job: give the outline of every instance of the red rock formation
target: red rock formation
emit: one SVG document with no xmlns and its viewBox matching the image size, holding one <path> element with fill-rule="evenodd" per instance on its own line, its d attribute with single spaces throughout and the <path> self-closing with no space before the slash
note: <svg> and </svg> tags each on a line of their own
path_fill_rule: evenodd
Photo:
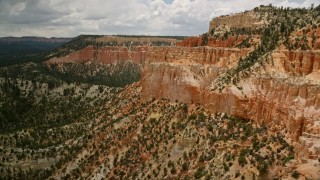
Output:
<svg viewBox="0 0 320 180">
<path fill-rule="evenodd" d="M 125 47 L 104 47 L 96 48 L 92 46 L 89 46 L 81 50 L 71 53 L 68 55 L 63 57 L 53 58 L 46 62 L 47 64 L 56 63 L 73 62 L 73 63 L 93 61 L 105 64 L 113 64 L 126 61 L 129 60 L 133 61 L 135 63 L 141 64 L 146 60 L 146 56 L 148 48 L 146 47 L 135 47 L 130 50 L 130 51 Z"/>
<path fill-rule="evenodd" d="M 316 51 L 274 51 L 270 57 L 269 61 L 266 65 L 258 67 L 252 74 L 247 77 L 241 77 L 238 85 L 228 84 L 222 92 L 212 90 L 214 80 L 230 68 L 236 66 L 239 58 L 247 55 L 250 49 L 219 48 L 205 47 L 136 47 L 129 50 L 124 47 L 103 47 L 95 49 L 92 45 L 82 50 L 75 52 L 60 58 L 52 59 L 47 63 L 95 61 L 106 64 L 111 64 L 131 60 L 136 63 L 140 64 L 144 64 L 141 83 L 142 89 L 141 96 L 142 100 L 148 100 L 152 98 L 165 98 L 173 101 L 177 100 L 188 103 L 198 103 L 204 105 L 210 112 L 224 112 L 233 115 L 255 120 L 259 124 L 277 124 L 279 130 L 285 128 L 292 139 L 298 141 L 302 134 L 306 133 L 311 134 L 318 134 L 320 128 L 316 128 L 315 124 L 320 118 L 320 87 L 316 84 L 320 84 L 320 52 Z"/>
<path fill-rule="evenodd" d="M 320 52 L 313 51 L 297 51 L 293 52 L 285 51 L 275 51 L 272 55 L 268 64 L 259 68 L 248 77 L 240 77 L 241 81 L 238 85 L 228 84 L 223 92 L 211 91 L 212 83 L 226 68 L 234 66 L 239 58 L 247 53 L 234 49 L 227 49 L 203 47 L 193 48 L 175 48 L 153 48 L 148 51 L 147 62 L 144 67 L 142 81 L 141 79 L 142 90 L 141 97 L 144 101 L 153 98 L 165 98 L 173 101 L 177 100 L 188 103 L 199 103 L 203 105 L 212 112 L 224 112 L 233 115 L 255 120 L 259 124 L 271 124 L 279 130 L 286 129 L 289 136 L 297 142 L 303 133 L 318 134 L 320 128 L 314 128 L 315 124 L 320 118 L 320 86 L 318 85 L 320 73 L 319 70 Z"/>
<path fill-rule="evenodd" d="M 308 51 L 282 51 L 282 53 L 276 52 L 274 54 L 274 58 L 278 58 L 282 62 L 285 73 L 287 73 L 294 76 L 304 76 L 308 75 L 313 72 L 315 72 L 320 69 L 320 56 L 318 52 Z"/>
<path fill-rule="evenodd" d="M 239 58 L 247 55 L 250 49 L 221 48 L 205 47 L 136 47 L 129 50 L 124 47 L 103 47 L 95 49 L 92 45 L 82 50 L 72 53 L 64 57 L 52 59 L 47 63 L 95 61 L 106 64 L 111 64 L 131 60 L 136 63 L 143 64 L 143 69 L 141 83 L 142 90 L 141 95 L 142 100 L 148 100 L 152 98 L 165 98 L 173 101 L 177 100 L 188 103 L 198 103 L 204 105 L 210 112 L 224 112 L 233 115 L 255 120 L 259 124 L 265 123 L 274 126 L 275 131 L 286 129 L 291 138 L 296 141 L 311 142 L 302 135 L 307 133 L 312 135 L 320 133 L 320 93 L 320 85 L 320 51 L 274 51 L 270 57 L 268 63 L 263 66 L 259 66 L 255 71 L 248 76 L 244 76 L 240 77 L 240 82 L 236 85 L 232 84 L 224 85 L 227 87 L 221 92 L 217 91 L 212 91 L 213 87 L 213 82 L 228 69 L 237 65 Z M 313 157 L 317 152 L 306 150 L 300 150 L 305 153 L 299 156 L 309 157 Z"/>
<path fill-rule="evenodd" d="M 314 48 L 315 50 L 319 50 L 320 48 L 320 39 L 317 39 L 315 43 Z"/>
<path fill-rule="evenodd" d="M 188 47 L 197 47 L 202 45 L 202 37 L 200 36 L 196 37 L 189 37 L 185 39 L 180 42 L 177 43 L 177 46 Z"/>
<path fill-rule="evenodd" d="M 228 36 L 228 38 L 226 39 L 218 38 L 214 38 L 210 37 L 208 40 L 207 46 L 214 47 L 220 47 L 229 48 L 233 47 L 238 44 L 242 42 L 245 38 L 244 36 Z M 195 47 L 202 46 L 202 36 L 197 36 L 199 37 L 189 37 L 177 43 L 177 46 L 188 47 Z"/>
<path fill-rule="evenodd" d="M 251 49 L 235 49 L 231 48 L 225 49 L 221 48 L 201 47 L 197 47 L 193 48 L 189 47 L 150 47 L 147 53 L 146 62 L 161 62 L 188 63 L 192 62 L 206 64 L 218 64 L 223 66 L 227 66 L 235 62 L 237 62 L 238 58 L 242 57 L 248 54 Z"/>
</svg>

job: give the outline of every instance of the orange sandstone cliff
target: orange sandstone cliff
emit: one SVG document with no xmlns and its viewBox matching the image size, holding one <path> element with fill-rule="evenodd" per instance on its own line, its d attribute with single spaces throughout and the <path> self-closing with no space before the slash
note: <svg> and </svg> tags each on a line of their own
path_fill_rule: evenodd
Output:
<svg viewBox="0 0 320 180">
<path fill-rule="evenodd" d="M 146 53 L 148 48 L 146 47 L 135 47 L 133 48 L 129 51 L 127 47 L 118 47 L 106 46 L 97 48 L 93 46 L 89 46 L 85 48 L 78 51 L 73 52 L 65 56 L 61 57 L 55 57 L 45 62 L 48 64 L 61 63 L 71 62 L 75 63 L 84 62 L 96 62 L 104 64 L 112 64 L 124 62 L 128 60 L 138 64 L 142 64 L 146 59 Z"/>
<path fill-rule="evenodd" d="M 255 120 L 258 124 L 269 124 L 276 134 L 279 131 L 287 131 L 288 137 L 294 141 L 300 141 L 300 144 L 309 142 L 306 152 L 300 157 L 305 158 L 316 158 L 320 153 L 320 138 L 318 137 L 320 133 L 320 88 L 319 84 L 320 80 L 320 51 L 298 51 L 276 50 L 262 63 L 255 66 L 253 71 L 248 74 L 244 74 L 239 77 L 239 82 L 227 84 L 226 88 L 221 91 L 214 89 L 216 78 L 224 73 L 227 69 L 236 65 L 239 58 L 245 56 L 249 50 L 240 49 L 200 47 L 195 48 L 187 47 L 178 47 L 174 48 L 157 48 L 149 49 L 147 56 L 147 60 L 144 66 L 141 82 L 142 86 L 142 92 L 141 96 L 143 100 L 148 100 L 152 98 L 162 98 L 181 101 L 189 104 L 198 103 L 203 105 L 212 112 L 224 112 L 233 115 Z"/>
<path fill-rule="evenodd" d="M 70 62 L 96 62 L 104 64 L 113 64 L 129 60 L 135 63 L 143 65 L 141 84 L 142 88 L 141 97 L 144 101 L 154 98 L 162 98 L 179 101 L 191 104 L 203 104 L 210 112 L 222 112 L 241 117 L 251 119 L 260 124 L 271 124 L 274 133 L 284 130 L 288 132 L 288 138 L 303 145 L 307 142 L 308 146 L 302 146 L 305 151 L 301 151 L 303 158 L 316 158 L 320 151 L 320 121 L 320 85 L 320 50 L 306 51 L 300 51 L 276 50 L 260 64 L 254 66 L 252 71 L 240 75 L 235 82 L 226 84 L 226 88 L 222 90 L 216 87 L 215 81 L 229 69 L 237 65 L 239 58 L 245 57 L 252 49 L 201 47 L 135 47 L 129 50 L 125 47 L 102 47 L 98 49 L 88 46 L 88 47 L 59 58 L 54 58 L 46 62 L 47 64 Z"/>
</svg>

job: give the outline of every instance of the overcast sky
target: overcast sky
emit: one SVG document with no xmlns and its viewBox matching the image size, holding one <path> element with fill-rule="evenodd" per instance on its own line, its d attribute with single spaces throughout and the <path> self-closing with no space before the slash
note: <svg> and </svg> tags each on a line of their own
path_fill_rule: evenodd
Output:
<svg viewBox="0 0 320 180">
<path fill-rule="evenodd" d="M 82 34 L 126 34 L 131 35 L 135 34 L 140 35 L 197 35 L 208 31 L 210 19 L 217 16 L 226 14 L 239 12 L 253 8 L 262 4 L 272 4 L 277 6 L 302 7 L 309 7 L 313 3 L 318 6 L 320 0 L 0 0 L 0 37 L 7 36 L 32 36 L 55 37 L 73 37 Z"/>
</svg>

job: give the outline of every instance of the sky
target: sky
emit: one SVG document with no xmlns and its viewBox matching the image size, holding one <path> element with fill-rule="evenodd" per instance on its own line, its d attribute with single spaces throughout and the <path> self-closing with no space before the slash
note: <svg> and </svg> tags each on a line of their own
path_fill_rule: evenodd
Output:
<svg viewBox="0 0 320 180">
<path fill-rule="evenodd" d="M 262 4 L 266 5 L 271 4 L 276 6 L 291 7 L 310 7 L 310 4 L 319 5 L 319 0 L 0 0 L 0 37 L 11 36 L 71 37 L 77 36 L 81 34 L 120 35 L 118 34 L 133 35 L 176 35 L 187 36 L 198 35 L 207 32 L 209 28 L 209 23 L 212 18 L 222 15 L 239 12 L 252 9 Z"/>
</svg>

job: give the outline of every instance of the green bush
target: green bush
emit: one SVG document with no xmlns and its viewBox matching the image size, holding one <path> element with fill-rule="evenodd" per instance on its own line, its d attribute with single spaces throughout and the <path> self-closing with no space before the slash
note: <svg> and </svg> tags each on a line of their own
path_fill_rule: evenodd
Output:
<svg viewBox="0 0 320 180">
<path fill-rule="evenodd" d="M 292 172 L 291 176 L 296 179 L 298 179 L 300 177 L 300 173 L 299 172 L 295 170 L 295 171 Z"/>
</svg>

